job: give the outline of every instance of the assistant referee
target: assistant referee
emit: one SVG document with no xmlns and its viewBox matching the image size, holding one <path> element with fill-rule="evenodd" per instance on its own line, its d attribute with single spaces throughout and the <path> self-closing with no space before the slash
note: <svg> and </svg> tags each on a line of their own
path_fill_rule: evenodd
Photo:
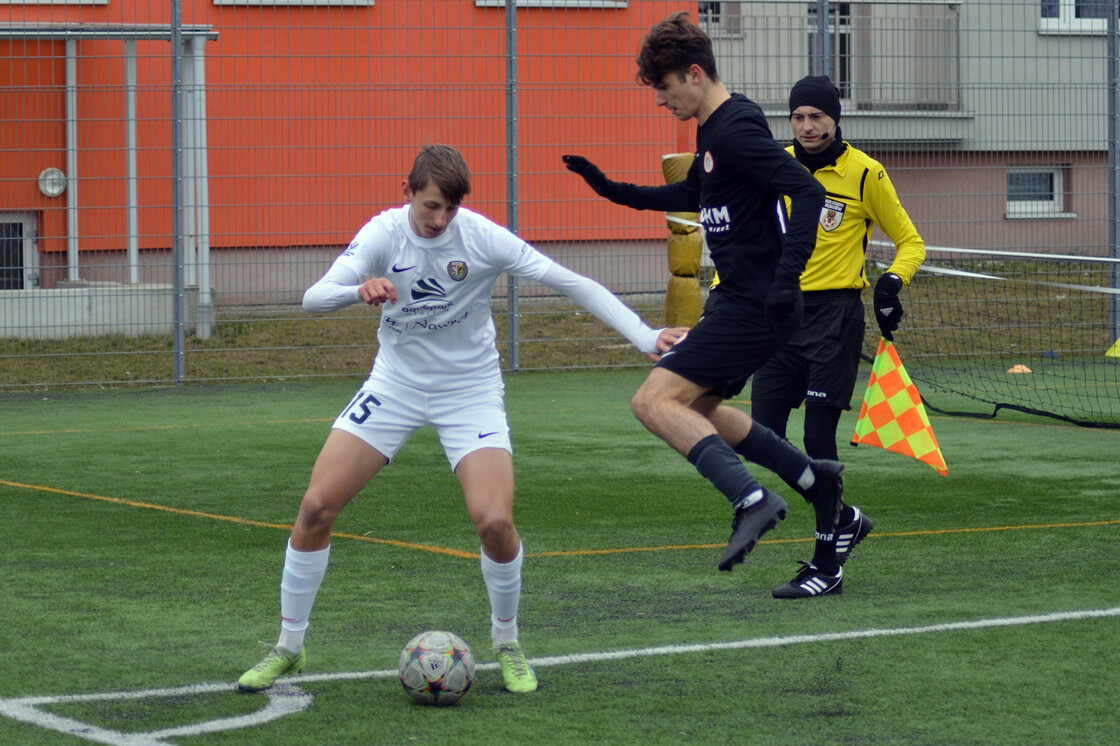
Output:
<svg viewBox="0 0 1120 746">
<path fill-rule="evenodd" d="M 800 331 L 753 376 L 751 396 L 753 419 L 785 438 L 790 412 L 805 402 L 804 449 L 811 458 L 838 460 L 837 431 L 841 412 L 850 409 L 865 331 L 862 290 L 870 286 L 865 270 L 865 252 L 874 225 L 879 227 L 896 246 L 896 257 L 876 283 L 874 294 L 875 317 L 884 338 L 891 341 L 903 314 L 898 292 L 909 283 L 926 256 L 924 242 L 901 203 L 883 164 L 843 140 L 839 125 L 841 114 L 840 93 L 827 76 L 808 76 L 794 84 L 789 97 L 790 121 L 794 142 L 788 149 L 827 190 L 817 229 L 816 247 L 800 277 L 805 303 Z M 845 504 L 839 517 L 836 534 L 838 563 L 843 565 L 853 547 L 869 533 L 873 523 L 858 507 Z M 799 585 L 797 579 L 773 592 L 777 598 L 804 598 L 825 595 Z"/>
</svg>

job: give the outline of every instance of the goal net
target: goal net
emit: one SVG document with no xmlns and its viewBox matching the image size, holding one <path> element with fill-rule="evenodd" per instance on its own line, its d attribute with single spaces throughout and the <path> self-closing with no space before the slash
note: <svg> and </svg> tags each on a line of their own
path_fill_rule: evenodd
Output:
<svg viewBox="0 0 1120 746">
<path fill-rule="evenodd" d="M 927 246 L 927 259 L 901 298 L 906 313 L 894 341 L 912 379 L 916 382 L 929 409 L 948 414 L 994 417 L 1000 409 L 1011 409 L 1093 427 L 1120 427 L 1120 289 L 1120 260 L 1006 251 L 985 251 Z M 872 284 L 894 256 L 892 243 L 872 241 L 868 248 L 868 271 Z M 870 322 L 864 351 L 869 361 L 877 346 L 879 330 Z"/>
</svg>

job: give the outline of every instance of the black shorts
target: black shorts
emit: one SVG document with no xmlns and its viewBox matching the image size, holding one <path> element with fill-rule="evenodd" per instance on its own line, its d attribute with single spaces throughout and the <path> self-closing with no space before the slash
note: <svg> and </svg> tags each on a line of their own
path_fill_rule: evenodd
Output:
<svg viewBox="0 0 1120 746">
<path fill-rule="evenodd" d="M 763 304 L 759 301 L 732 299 L 714 289 L 706 302 L 703 315 L 684 340 L 663 356 L 658 365 L 726 399 L 734 397 L 742 391 L 749 377 L 762 367 L 769 357 L 791 338 L 791 332 L 775 330 L 766 322 Z"/>
<path fill-rule="evenodd" d="M 800 330 L 788 343 L 776 352 L 753 377 L 751 395 L 752 401 L 777 400 L 796 408 L 803 402 L 828 406 L 845 410 L 850 409 L 857 376 L 865 329 L 864 307 L 858 290 L 812 292 L 805 294 L 805 313 Z"/>
</svg>

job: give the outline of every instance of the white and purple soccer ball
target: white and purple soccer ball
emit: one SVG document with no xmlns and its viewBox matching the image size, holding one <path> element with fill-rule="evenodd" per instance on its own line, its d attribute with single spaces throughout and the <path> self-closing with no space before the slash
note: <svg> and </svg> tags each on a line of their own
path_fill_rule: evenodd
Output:
<svg viewBox="0 0 1120 746">
<path fill-rule="evenodd" d="M 400 681 L 405 690 L 415 700 L 424 705 L 446 706 L 454 704 L 468 691 L 472 683 L 475 667 L 473 655 L 467 643 L 455 634 L 444 631 L 426 631 L 412 638 L 401 653 L 398 666 Z"/>
</svg>

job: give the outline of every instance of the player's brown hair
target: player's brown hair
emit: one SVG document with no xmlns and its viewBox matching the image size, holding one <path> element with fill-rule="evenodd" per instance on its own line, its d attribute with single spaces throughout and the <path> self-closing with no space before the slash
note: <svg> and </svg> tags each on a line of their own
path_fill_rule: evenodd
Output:
<svg viewBox="0 0 1120 746">
<path fill-rule="evenodd" d="M 719 81 L 711 38 L 702 30 L 690 22 L 688 12 L 682 11 L 672 14 L 654 26 L 644 38 L 637 60 L 638 70 L 637 77 L 640 83 L 649 86 L 657 86 L 669 73 L 675 73 L 683 79 L 692 64 L 697 64 L 712 81 Z"/>
<path fill-rule="evenodd" d="M 454 205 L 459 205 L 471 189 L 471 173 L 461 153 L 456 149 L 446 145 L 432 144 L 423 147 L 416 157 L 408 177 L 408 187 L 414 193 L 421 191 L 430 184 L 435 184 L 440 190 L 445 198 Z"/>
</svg>

